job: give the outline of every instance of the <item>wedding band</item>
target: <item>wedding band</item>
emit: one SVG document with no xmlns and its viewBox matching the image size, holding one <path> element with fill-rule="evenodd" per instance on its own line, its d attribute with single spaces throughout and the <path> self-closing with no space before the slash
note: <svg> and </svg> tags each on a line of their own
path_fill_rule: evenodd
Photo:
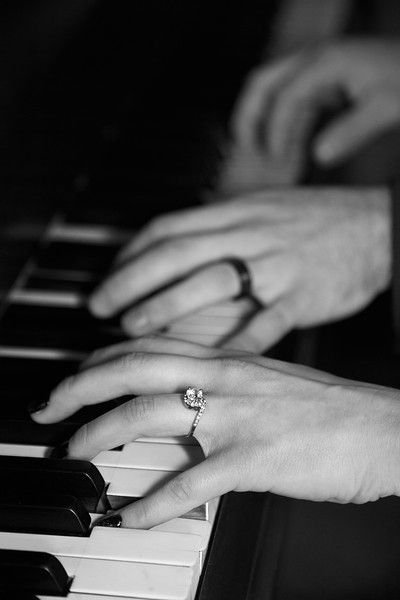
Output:
<svg viewBox="0 0 400 600">
<path fill-rule="evenodd" d="M 236 257 L 228 257 L 222 261 L 232 266 L 235 270 L 238 276 L 240 284 L 240 292 L 234 297 L 237 299 L 248 296 L 252 296 L 252 283 L 251 274 L 246 264 L 243 260 Z"/>
<path fill-rule="evenodd" d="M 190 387 L 186 389 L 186 391 L 183 397 L 183 401 L 187 409 L 195 409 L 197 412 L 190 430 L 186 437 L 190 437 L 193 436 L 202 414 L 205 410 L 207 402 L 202 389 L 198 389 Z"/>
</svg>

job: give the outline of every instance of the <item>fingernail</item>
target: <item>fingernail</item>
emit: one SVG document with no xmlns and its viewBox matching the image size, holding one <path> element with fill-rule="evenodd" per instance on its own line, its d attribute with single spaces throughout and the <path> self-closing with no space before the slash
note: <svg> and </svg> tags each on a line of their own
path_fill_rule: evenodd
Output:
<svg viewBox="0 0 400 600">
<path fill-rule="evenodd" d="M 69 445 L 69 441 L 67 441 L 55 447 L 54 448 L 50 455 L 50 458 L 57 459 L 62 459 L 67 457 L 68 455 Z"/>
<path fill-rule="evenodd" d="M 143 333 L 149 329 L 150 321 L 146 315 L 129 315 L 129 314 L 122 318 L 121 324 L 124 330 L 137 335 Z"/>
<path fill-rule="evenodd" d="M 117 514 L 113 514 L 115 515 L 106 516 L 98 520 L 95 524 L 96 526 L 117 528 L 121 527 L 122 523 L 122 519 L 121 515 Z"/>
<path fill-rule="evenodd" d="M 107 307 L 102 300 L 96 293 L 90 297 L 88 301 L 88 305 L 89 311 L 93 313 L 97 317 L 107 317 L 111 314 Z"/>
<path fill-rule="evenodd" d="M 334 159 L 336 150 L 332 144 L 328 143 L 320 143 L 315 145 L 315 155 L 318 161 L 325 163 L 325 162 L 329 162 Z"/>
<path fill-rule="evenodd" d="M 39 402 L 39 404 L 37 401 L 30 403 L 27 408 L 28 408 L 28 412 L 31 414 L 34 414 L 39 412 L 45 409 L 48 405 L 48 401 L 43 401 Z"/>
</svg>

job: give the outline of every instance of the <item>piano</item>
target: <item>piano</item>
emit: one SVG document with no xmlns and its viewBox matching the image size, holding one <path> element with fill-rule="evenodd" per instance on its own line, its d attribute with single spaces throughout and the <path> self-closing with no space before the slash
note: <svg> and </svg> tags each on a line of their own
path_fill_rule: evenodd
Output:
<svg viewBox="0 0 400 600">
<path fill-rule="evenodd" d="M 117 508 L 140 497 L 178 472 L 202 459 L 201 449 L 192 439 L 141 439 L 117 449 L 100 453 L 91 464 L 50 458 L 51 450 L 70 436 L 79 425 L 110 408 L 110 403 L 85 409 L 64 422 L 50 426 L 41 426 L 31 422 L 27 410 L 30 402 L 46 397 L 53 386 L 63 377 L 75 371 L 88 351 L 124 338 L 117 322 L 96 322 L 85 308 L 85 296 L 106 270 L 117 250 L 134 232 L 104 224 L 98 211 L 99 223 L 86 223 L 82 209 L 80 223 L 67 211 L 54 216 L 43 228 L 37 224 L 8 221 L 3 227 L 2 240 L 8 251 L 3 271 L 20 258 L 21 268 L 2 300 L 0 326 L 1 413 L 0 422 L 0 468 L 8 489 L 0 504 L 0 548 L 4 558 L 0 571 L 5 577 L 20 568 L 21 578 L 1 578 L 3 589 L 35 594 L 42 600 L 57 592 L 72 600 L 114 600 L 121 598 L 187 599 L 212 597 L 207 589 L 212 584 L 204 574 L 215 569 L 212 556 L 225 551 L 243 525 L 242 521 L 231 527 L 234 513 L 246 518 L 247 534 L 242 541 L 243 549 L 256 543 L 257 520 L 264 505 L 257 495 L 245 494 L 240 498 L 215 499 L 186 515 L 148 531 L 109 529 L 92 525 L 109 508 Z M 220 305 L 181 325 L 171 334 L 212 344 L 238 312 L 245 316 L 250 309 L 240 301 Z M 49 583 L 42 571 L 53 573 L 53 567 L 38 566 L 38 588 L 34 589 L 33 561 L 40 554 L 57 558 L 54 579 Z M 26 261 L 19 255 L 24 247 L 34 248 Z M 251 561 L 242 561 L 249 573 Z M 228 533 L 223 523 L 227 518 L 230 524 Z M 11 564 L 19 558 L 23 563 Z"/>
</svg>

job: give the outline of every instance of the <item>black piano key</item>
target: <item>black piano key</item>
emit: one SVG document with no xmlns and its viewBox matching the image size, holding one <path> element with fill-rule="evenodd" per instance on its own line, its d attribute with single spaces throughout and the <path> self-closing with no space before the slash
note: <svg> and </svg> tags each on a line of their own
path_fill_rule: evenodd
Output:
<svg viewBox="0 0 400 600">
<path fill-rule="evenodd" d="M 41 401 L 47 399 L 53 388 L 64 378 L 77 370 L 78 361 L 40 359 L 36 358 L 0 357 L 0 443 L 22 443 L 34 445 L 45 445 L 52 446 L 60 444 L 70 437 L 82 424 L 92 420 L 125 401 L 128 397 L 120 398 L 85 407 L 62 422 L 49 425 L 40 425 L 33 422 L 28 411 L 29 404 L 37 404 Z"/>
<path fill-rule="evenodd" d="M 74 351 L 90 351 L 102 346 L 113 344 L 127 338 L 122 333 L 116 321 L 100 321 L 92 317 L 85 308 L 71 308 L 48 306 L 37 306 L 12 303 L 6 310 L 0 324 L 0 344 L 10 346 L 21 346 L 39 348 L 59 348 Z"/>
<path fill-rule="evenodd" d="M 80 499 L 70 495 L 50 494 L 45 495 L 35 494 L 32 490 L 29 495 L 22 496 L 9 493 L 5 485 L 0 500 L 0 531 L 58 535 L 89 536 L 91 520 L 90 516 Z"/>
<path fill-rule="evenodd" d="M 29 389 L 25 388 L 21 390 L 0 391 L 0 419 L 13 419 L 21 421 L 32 419 L 29 412 L 29 406 L 35 407 L 47 400 L 49 394 L 45 393 L 29 391 Z M 118 399 L 90 405 L 82 408 L 65 420 L 81 424 L 86 423 L 94 419 L 115 407 L 120 403 Z"/>
<path fill-rule="evenodd" d="M 16 594 L 19 592 L 30 592 L 33 594 L 37 594 L 57 596 L 66 596 L 68 592 L 70 584 L 70 579 L 61 563 L 53 556 L 47 553 L 28 551 L 0 550 L 0 590 Z"/>
<path fill-rule="evenodd" d="M 7 600 L 40 600 L 38 596 L 35 594 L 28 591 L 19 591 L 7 590 Z"/>
<path fill-rule="evenodd" d="M 86 280 L 77 276 L 74 279 L 74 272 L 62 272 L 60 271 L 55 278 L 50 272 L 48 275 L 41 274 L 39 275 L 34 273 L 25 281 L 24 289 L 29 290 L 35 290 L 57 292 L 66 292 L 75 293 L 86 296 L 90 294 L 100 281 L 100 277 L 93 276 Z"/>
<path fill-rule="evenodd" d="M 36 358 L 0 357 L 0 371 L 2 375 L 0 379 L 0 419 L 10 418 L 20 420 L 30 419 L 28 409 L 30 405 L 37 405 L 48 398 L 51 392 L 57 384 L 69 375 L 76 372 L 79 364 L 77 361 L 62 361 Z M 89 407 L 79 412 L 74 420 L 81 423 L 94 418 L 109 409 L 100 404 Z"/>
<path fill-rule="evenodd" d="M 105 273 L 110 266 L 120 246 L 119 244 L 111 244 L 103 245 L 74 242 L 59 242 L 54 241 L 43 247 L 37 259 L 36 264 L 37 268 L 44 269 L 56 269 L 82 271 L 89 271 L 93 273 L 101 274 Z"/>
<path fill-rule="evenodd" d="M 50 425 L 40 425 L 34 422 L 30 418 L 22 419 L 6 419 L 0 418 L 0 443 L 55 446 L 60 444 L 71 437 L 75 431 L 81 427 L 81 423 L 77 423 L 73 421 L 65 421 Z"/>
<path fill-rule="evenodd" d="M 76 360 L 56 360 L 41 358 L 22 357 L 12 356 L 0 356 L 0 393 L 5 390 L 20 388 L 28 385 L 31 390 L 51 391 L 57 383 L 69 375 L 75 373 L 78 369 L 80 363 Z"/>
<path fill-rule="evenodd" d="M 30 494 L 32 489 L 37 490 L 39 495 L 53 494 L 72 495 L 80 499 L 88 511 L 96 511 L 103 498 L 105 490 L 105 483 L 101 475 L 95 466 L 89 462 L 85 461 L 65 459 L 67 460 L 45 458 L 0 456 L 0 479 L 12 494 L 21 496 Z"/>
</svg>

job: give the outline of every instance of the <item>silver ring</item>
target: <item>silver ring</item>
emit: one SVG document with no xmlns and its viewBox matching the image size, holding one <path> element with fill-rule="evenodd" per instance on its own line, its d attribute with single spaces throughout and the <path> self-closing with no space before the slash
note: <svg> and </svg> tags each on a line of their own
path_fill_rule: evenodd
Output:
<svg viewBox="0 0 400 600">
<path fill-rule="evenodd" d="M 183 401 L 187 409 L 195 409 L 197 412 L 190 430 L 186 437 L 190 437 L 193 436 L 200 419 L 206 407 L 207 401 L 205 397 L 202 389 L 198 389 L 190 387 L 186 389 L 186 391 L 183 397 Z"/>
</svg>

